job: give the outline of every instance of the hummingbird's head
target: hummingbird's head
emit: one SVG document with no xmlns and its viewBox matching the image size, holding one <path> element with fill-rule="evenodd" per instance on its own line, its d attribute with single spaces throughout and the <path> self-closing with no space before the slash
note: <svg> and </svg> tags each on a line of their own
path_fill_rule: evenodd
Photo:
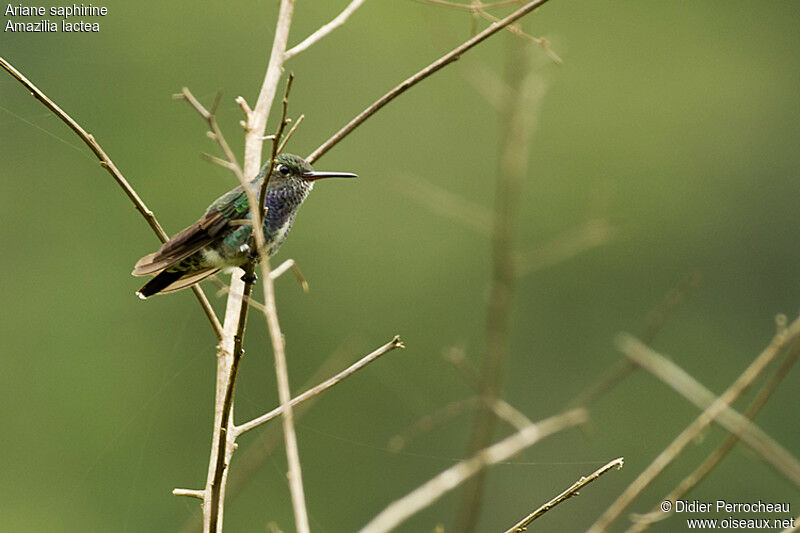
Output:
<svg viewBox="0 0 800 533">
<path fill-rule="evenodd" d="M 314 181 L 326 178 L 337 177 L 356 178 L 356 174 L 341 172 L 320 172 L 314 171 L 311 165 L 304 159 L 296 155 L 282 153 L 277 156 L 270 179 L 270 186 L 289 185 L 304 188 L 311 188 Z"/>
</svg>

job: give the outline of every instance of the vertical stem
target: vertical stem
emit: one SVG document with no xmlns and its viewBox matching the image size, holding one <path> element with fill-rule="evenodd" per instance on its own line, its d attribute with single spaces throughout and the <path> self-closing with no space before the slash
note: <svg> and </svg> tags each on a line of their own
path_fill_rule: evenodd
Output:
<svg viewBox="0 0 800 533">
<path fill-rule="evenodd" d="M 500 149 L 500 168 L 497 182 L 492 239 L 492 256 L 493 270 L 487 312 L 486 335 L 486 352 L 480 390 L 483 402 L 475 417 L 467 451 L 469 456 L 490 445 L 495 430 L 496 416 L 487 406 L 493 405 L 500 397 L 509 349 L 509 331 L 515 285 L 514 252 L 514 229 L 517 217 L 517 203 L 521 183 L 526 177 L 534 110 L 531 104 L 531 91 L 528 85 L 530 67 L 529 46 L 524 41 L 511 36 L 507 70 L 509 92 L 501 122 L 505 127 Z M 466 483 L 457 515 L 454 530 L 467 533 L 474 531 L 479 517 L 485 482 L 485 471 L 481 471 Z"/>
<path fill-rule="evenodd" d="M 203 501 L 204 533 L 218 533 L 222 531 L 225 489 L 229 463 L 234 447 L 234 440 L 231 432 L 233 427 L 233 395 L 236 375 L 241 354 L 241 345 L 247 311 L 246 298 L 250 293 L 253 282 L 241 280 L 252 278 L 253 270 L 252 264 L 246 271 L 234 268 L 226 309 L 222 340 L 220 344 L 217 370 L 214 430 L 207 482 Z M 255 108 L 248 115 L 245 141 L 244 170 L 245 181 L 252 179 L 257 173 L 261 164 L 262 145 L 268 117 L 283 67 L 295 0 L 281 0 L 274 38 L 268 66 Z M 266 263 L 262 265 L 264 283 L 269 283 L 269 267 Z"/>
<path fill-rule="evenodd" d="M 234 442 L 232 437 L 233 421 L 233 395 L 239 365 L 243 352 L 243 341 L 249 305 L 241 305 L 250 295 L 254 279 L 253 274 L 254 268 L 252 264 L 246 266 L 242 277 L 234 275 L 231 284 L 241 286 L 242 299 L 238 301 L 229 297 L 224 328 L 224 339 L 219 348 L 218 358 L 214 429 L 212 440 L 212 452 L 203 504 L 205 533 L 218 533 L 222 531 L 225 489 L 229 462 L 232 455 Z"/>
</svg>

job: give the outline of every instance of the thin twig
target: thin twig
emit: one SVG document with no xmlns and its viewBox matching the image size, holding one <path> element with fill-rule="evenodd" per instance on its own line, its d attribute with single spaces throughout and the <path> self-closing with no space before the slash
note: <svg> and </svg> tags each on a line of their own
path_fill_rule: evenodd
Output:
<svg viewBox="0 0 800 533">
<path fill-rule="evenodd" d="M 334 30 L 346 22 L 349 17 L 364 3 L 364 0 L 353 0 L 343 11 L 328 23 L 321 27 L 300 43 L 285 52 L 284 59 L 287 60 L 304 51 L 317 42 L 329 34 Z"/>
<path fill-rule="evenodd" d="M 564 491 L 537 509 L 506 531 L 505 533 L 520 533 L 524 532 L 529 524 L 557 505 L 570 498 L 579 494 L 578 491 L 604 474 L 615 468 L 619 471 L 623 466 L 623 458 L 621 457 L 610 462 L 587 477 L 582 477 L 568 488 Z"/>
<path fill-rule="evenodd" d="M 172 492 L 173 495 L 178 496 L 183 496 L 195 498 L 202 500 L 204 499 L 205 491 L 202 490 L 192 489 L 175 488 Z"/>
<path fill-rule="evenodd" d="M 698 467 L 688 475 L 669 493 L 658 501 L 669 501 L 674 502 L 682 498 L 707 477 L 710 472 L 717 467 L 739 441 L 739 437 L 734 433 L 730 433 L 718 447 L 714 449 Z M 796 362 L 800 356 L 800 342 L 796 342 L 794 346 L 786 356 L 780 366 L 758 392 L 752 402 L 743 413 L 746 418 L 753 420 L 773 394 Z M 647 514 L 638 516 L 626 533 L 639 533 L 647 529 L 653 522 L 662 520 L 670 516 L 657 505 Z"/>
<path fill-rule="evenodd" d="M 282 100 L 282 115 L 276 133 L 271 137 L 272 145 L 272 150 L 270 159 L 257 197 L 257 209 L 254 214 L 253 221 L 254 227 L 261 229 L 266 211 L 267 192 L 270 179 L 275 163 L 275 159 L 279 152 L 279 147 L 282 146 L 280 141 L 287 123 L 288 101 L 294 77 L 293 73 L 290 73 L 285 88 L 284 96 Z M 259 253 L 262 260 L 268 259 L 266 252 L 266 243 L 262 242 L 259 246 Z M 258 242 L 258 235 L 263 232 L 257 231 L 255 234 Z M 265 241 L 262 236 L 261 241 Z"/>
<path fill-rule="evenodd" d="M 738 398 L 760 373 L 784 347 L 800 334 L 800 317 L 791 324 L 778 332 L 767 346 L 722 395 L 677 436 L 623 492 L 617 499 L 595 522 L 587 533 L 598 533 L 605 532 L 643 490 L 703 431 L 709 426 L 716 417 Z"/>
<path fill-rule="evenodd" d="M 361 533 L 382 533 L 390 531 L 418 512 L 432 504 L 442 496 L 487 467 L 510 458 L 549 435 L 584 422 L 586 418 L 586 412 L 581 409 L 575 409 L 552 417 L 529 426 L 507 438 L 478 452 L 473 456 L 450 467 L 405 496 L 395 501 L 388 506 L 360 530 Z"/>
<path fill-rule="evenodd" d="M 236 158 L 234 153 L 228 144 L 216 120 L 216 110 L 222 94 L 218 92 L 210 112 L 198 101 L 187 87 L 183 87 L 180 94 L 173 95 L 173 98 L 182 99 L 188 102 L 209 125 L 209 137 L 219 145 L 223 152 L 227 160 L 227 164 L 220 160 L 211 156 L 206 155 L 210 160 L 234 172 L 239 182 L 244 182 L 244 177 L 243 172 Z"/>
<path fill-rule="evenodd" d="M 466 10 L 474 12 L 476 8 L 474 4 L 464 4 L 443 0 L 414 0 L 419 3 L 423 3 L 433 5 L 450 8 L 454 8 Z M 488 9 L 522 3 L 525 0 L 499 0 L 499 1 L 483 4 L 484 3 L 479 4 L 481 8 Z"/>
<path fill-rule="evenodd" d="M 395 336 L 392 340 L 330 378 L 308 390 L 287 402 L 291 408 L 325 391 L 353 374 L 374 361 L 383 355 L 397 348 L 405 348 L 399 336 Z M 285 408 L 284 404 L 263 415 L 235 427 L 233 433 L 236 437 L 269 421 L 282 414 Z"/>
<path fill-rule="evenodd" d="M 87 132 L 73 119 L 48 97 L 34 84 L 4 59 L 0 56 L 0 65 L 32 93 L 31 94 L 68 126 L 80 137 L 100 161 L 100 165 L 108 171 L 125 193 L 162 243 L 166 242 L 169 238 L 152 211 L 145 204 L 92 135 Z M 222 327 L 208 300 L 200 287 L 196 285 L 192 288 L 219 341 L 222 337 Z"/>
<path fill-rule="evenodd" d="M 716 403 L 720 404 L 715 408 L 714 415 L 715 421 L 731 433 L 736 435 L 790 481 L 800 488 L 800 463 L 784 448 L 770 437 L 754 423 L 729 406 L 728 402 L 721 401 L 711 392 L 671 360 L 656 352 L 634 338 L 623 334 L 618 341 L 618 348 L 628 357 L 672 388 L 699 408 L 707 410 Z M 746 388 L 758 374 L 754 372 L 751 376 L 751 381 L 742 390 Z M 759 367 L 759 372 L 766 368 L 766 363 Z"/>
<path fill-rule="evenodd" d="M 486 39 L 547 2 L 547 0 L 535 0 L 530 2 L 503 19 L 491 25 L 484 30 L 399 84 L 364 110 L 309 155 L 306 160 L 312 164 L 372 115 L 395 98 L 424 79 L 456 60 L 463 54 Z"/>
<path fill-rule="evenodd" d="M 302 122 L 305 116 L 302 113 L 293 124 L 289 131 L 286 135 L 278 148 L 277 153 L 282 153 L 286 145 Z"/>
</svg>

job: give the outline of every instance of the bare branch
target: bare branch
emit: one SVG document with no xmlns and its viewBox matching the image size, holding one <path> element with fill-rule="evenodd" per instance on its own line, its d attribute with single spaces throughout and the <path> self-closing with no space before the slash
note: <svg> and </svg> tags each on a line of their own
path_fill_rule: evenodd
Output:
<svg viewBox="0 0 800 533">
<path fill-rule="evenodd" d="M 73 119 L 35 85 L 4 59 L 0 56 L 0 65 L 32 93 L 31 94 L 68 126 L 80 137 L 100 161 L 100 165 L 108 171 L 125 193 L 162 243 L 167 241 L 168 237 L 152 211 L 147 206 L 128 182 L 92 135 L 87 132 Z M 192 288 L 219 341 L 222 337 L 222 327 L 202 289 L 195 284 Z"/>
<path fill-rule="evenodd" d="M 707 411 L 717 403 L 713 412 L 715 421 L 733 434 L 736 435 L 789 480 L 800 488 L 800 463 L 784 448 L 770 437 L 755 424 L 730 407 L 728 402 L 722 401 L 676 364 L 629 335 L 622 335 L 618 340 L 618 349 L 640 366 L 661 380 L 698 407 Z M 750 378 L 752 382 L 758 374 L 754 372 Z M 765 369 L 766 364 L 759 368 L 759 373 Z"/>
<path fill-rule="evenodd" d="M 205 491 L 203 490 L 177 488 L 176 488 L 172 492 L 173 495 L 178 496 L 183 496 L 195 498 L 202 500 L 204 499 Z"/>
<path fill-rule="evenodd" d="M 418 83 L 459 58 L 463 54 L 486 39 L 547 2 L 547 0 L 534 0 L 498 22 L 492 24 L 484 30 L 402 82 L 372 104 L 353 119 L 306 158 L 310 164 L 317 160 L 367 119 L 395 98 Z"/>
<path fill-rule="evenodd" d="M 521 533 L 525 531 L 530 523 L 557 505 L 570 498 L 579 494 L 578 491 L 604 474 L 615 468 L 619 471 L 623 466 L 623 458 L 621 457 L 610 462 L 587 477 L 582 477 L 568 488 L 564 491 L 537 509 L 505 532 L 506 533 Z"/>
<path fill-rule="evenodd" d="M 529 426 L 509 437 L 480 451 L 473 456 L 450 467 L 405 496 L 393 502 L 360 530 L 361 533 L 382 533 L 390 531 L 418 512 L 432 504 L 442 496 L 487 467 L 510 458 L 549 435 L 584 422 L 586 418 L 586 412 L 580 409 L 565 412 Z"/>
<path fill-rule="evenodd" d="M 292 407 L 305 401 L 321 393 L 337 384 L 377 359 L 381 356 L 397 348 L 405 348 L 399 336 L 395 336 L 392 340 L 332 377 L 292 399 L 288 404 Z M 283 411 L 285 407 L 282 405 L 259 417 L 235 427 L 233 433 L 236 437 L 265 423 L 280 415 Z"/>
<path fill-rule="evenodd" d="M 732 433 L 716 448 L 712 451 L 700 465 L 688 475 L 668 494 L 658 501 L 668 500 L 673 502 L 684 497 L 713 471 L 729 453 L 739 441 L 739 437 Z M 764 384 L 745 411 L 744 416 L 751 420 L 755 418 L 789 372 L 800 356 L 800 342 L 797 341 L 768 382 Z M 662 510 L 659 506 L 655 506 L 648 514 L 638 516 L 626 533 L 639 533 L 645 530 L 654 522 L 662 520 L 670 516 Z"/>
<path fill-rule="evenodd" d="M 343 11 L 328 23 L 320 28 L 297 45 L 286 51 L 284 58 L 287 60 L 304 51 L 340 26 L 344 24 L 347 20 L 364 2 L 364 0 L 353 0 Z"/>
<path fill-rule="evenodd" d="M 773 338 L 769 344 L 744 371 L 729 388 L 674 439 L 623 492 L 617 499 L 596 521 L 587 532 L 591 533 L 605 532 L 639 494 L 704 430 L 709 426 L 716 417 L 738 398 L 760 373 L 777 355 L 789 343 L 800 334 L 800 317 L 786 328 L 779 331 Z"/>
<path fill-rule="evenodd" d="M 239 321 L 246 313 L 250 284 L 242 280 L 242 269 L 235 269 L 231 281 L 231 286 L 226 308 L 223 336 L 218 356 L 214 430 L 204 504 L 204 530 L 209 533 L 219 533 L 222 528 L 222 515 L 228 468 L 223 468 L 218 485 L 216 480 L 220 455 L 224 458 L 223 465 L 228 464 L 234 448 L 234 440 L 222 436 L 231 436 L 233 403 L 225 404 L 229 394 L 228 387 L 236 384 L 229 379 L 234 363 L 234 347 L 238 334 L 243 332 L 244 324 Z M 242 97 L 236 99 L 245 114 L 245 150 L 243 175 L 240 179 L 249 201 L 252 222 L 255 228 L 258 217 L 257 199 L 247 182 L 258 174 L 261 161 L 262 146 L 267 120 L 283 67 L 283 63 L 295 0 L 281 0 L 270 59 L 255 108 L 251 109 Z M 291 476 L 293 503 L 297 531 L 306 533 L 309 528 L 303 502 L 297 502 L 294 496 L 297 482 L 302 482 L 298 475 Z M 213 530 L 210 526 L 212 491 L 220 492 L 214 512 L 218 518 Z M 262 268 L 265 286 L 271 286 L 268 262 L 262 261 Z M 256 237 L 260 236 L 263 245 L 263 231 L 253 231 Z M 290 459 L 290 469 L 295 470 L 296 462 Z M 268 312 L 274 312 L 274 306 L 267 305 Z M 221 423 L 223 417 L 227 417 L 227 426 Z M 220 442 L 225 442 L 225 446 L 219 446 Z M 287 453 L 291 453 L 287 442 Z"/>
<path fill-rule="evenodd" d="M 226 162 L 205 154 L 203 154 L 207 159 L 224 167 L 234 172 L 239 182 L 244 182 L 244 177 L 243 172 L 233 152 L 227 142 L 217 122 L 215 113 L 221 98 L 221 93 L 217 93 L 214 103 L 209 111 L 198 101 L 187 87 L 183 87 L 180 94 L 173 95 L 173 98 L 186 100 L 198 113 L 207 123 L 209 127 L 209 137 L 219 145 L 228 161 Z"/>
</svg>

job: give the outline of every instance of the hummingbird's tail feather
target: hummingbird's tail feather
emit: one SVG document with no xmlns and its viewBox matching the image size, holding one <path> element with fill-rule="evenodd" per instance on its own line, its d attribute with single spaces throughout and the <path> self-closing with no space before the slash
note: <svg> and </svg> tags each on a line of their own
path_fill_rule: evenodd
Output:
<svg viewBox="0 0 800 533">
<path fill-rule="evenodd" d="M 189 287 L 218 272 L 219 268 L 210 267 L 205 269 L 192 272 L 167 271 L 163 271 L 158 274 L 148 282 L 136 293 L 139 298 L 144 299 L 157 294 L 165 294 L 173 292 Z"/>
</svg>

